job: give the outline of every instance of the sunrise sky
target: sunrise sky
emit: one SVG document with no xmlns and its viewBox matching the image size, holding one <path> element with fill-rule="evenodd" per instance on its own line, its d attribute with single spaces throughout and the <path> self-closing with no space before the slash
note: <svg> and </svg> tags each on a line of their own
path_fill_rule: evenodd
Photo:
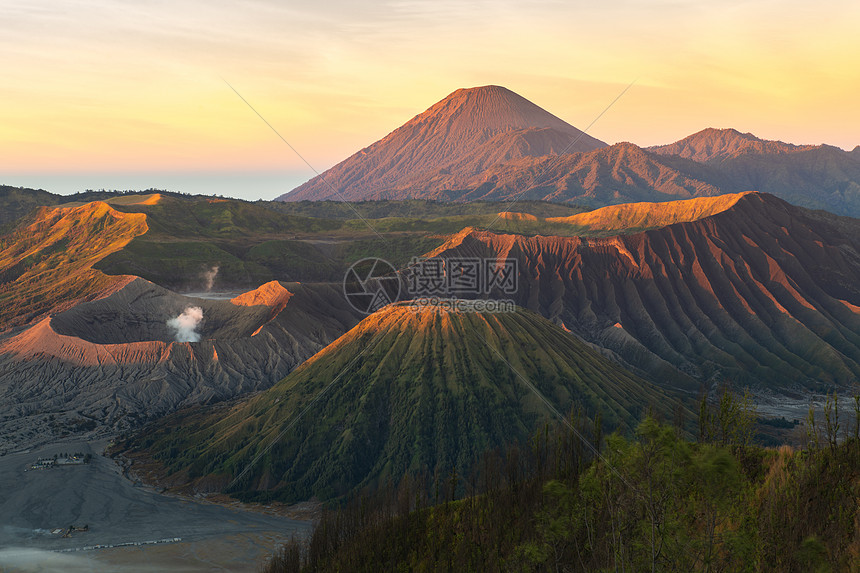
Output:
<svg viewBox="0 0 860 573">
<path fill-rule="evenodd" d="M 829 143 L 849 150 L 860 143 L 860 4 L 855 1 L 604 1 L 346 1 L 119 1 L 95 0 L 0 2 L 0 99 L 0 182 L 68 193 L 87 188 L 161 188 L 269 200 L 315 175 L 223 82 L 227 80 L 320 172 L 383 136 L 459 87 L 499 84 L 509 88 L 574 125 L 584 129 L 632 80 L 637 82 L 588 133 L 609 143 L 629 140 L 642 146 L 670 142 L 707 127 L 733 127 L 765 138 L 800 143 Z"/>
</svg>

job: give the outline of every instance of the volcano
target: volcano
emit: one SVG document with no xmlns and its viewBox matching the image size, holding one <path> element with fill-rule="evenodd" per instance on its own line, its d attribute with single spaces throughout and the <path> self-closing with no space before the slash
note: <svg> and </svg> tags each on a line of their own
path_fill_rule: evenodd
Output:
<svg viewBox="0 0 860 573">
<path fill-rule="evenodd" d="M 556 325 L 529 311 L 488 314 L 452 311 L 439 307 L 414 308 L 401 302 L 374 313 L 269 390 L 233 405 L 177 413 L 146 430 L 128 445 L 145 449 L 172 472 L 177 483 L 189 478 L 199 487 L 224 487 L 251 463 L 251 469 L 231 492 L 251 499 L 261 491 L 288 502 L 313 496 L 332 497 L 389 478 L 397 480 L 413 472 L 463 472 L 487 450 L 529 438 L 544 423 L 557 421 L 546 405 L 522 380 L 529 380 L 560 413 L 575 411 L 592 418 L 599 413 L 607 427 L 629 429 L 650 406 L 670 417 L 671 401 L 662 390 L 617 366 Z M 291 421 L 307 406 L 308 413 L 286 432 Z"/>
<path fill-rule="evenodd" d="M 287 201 L 314 200 L 403 199 L 431 193 L 435 190 L 466 188 L 470 178 L 493 165 L 523 158 L 589 151 L 605 147 L 604 143 L 586 134 L 517 94 L 501 86 L 485 86 L 467 89 L 459 89 L 377 142 L 357 153 L 279 199 Z"/>
<path fill-rule="evenodd" d="M 631 202 L 663 202 L 751 191 L 771 193 L 796 205 L 855 217 L 860 216 L 860 153 L 825 145 L 801 145 L 767 140 L 733 129 L 708 128 L 671 144 L 645 148 L 623 141 L 609 146 L 585 134 L 513 92 L 497 85 L 460 89 L 383 138 L 278 199 L 283 201 L 413 199 L 466 202 L 478 200 L 511 201 L 520 199 L 569 202 L 589 209 Z"/>
<path fill-rule="evenodd" d="M 282 284 L 273 282 L 230 300 L 210 300 L 179 295 L 138 277 L 113 293 L 98 300 L 76 304 L 68 310 L 42 319 L 7 338 L 0 338 L 0 400 L 6 406 L 0 421 L 0 450 L 76 431 L 76 425 L 89 424 L 100 433 L 132 428 L 184 406 L 221 400 L 269 387 L 358 322 L 356 315 L 344 300 L 340 290 L 329 285 Z M 203 320 L 199 328 L 200 342 L 179 342 L 167 322 L 190 307 L 201 309 Z"/>
</svg>

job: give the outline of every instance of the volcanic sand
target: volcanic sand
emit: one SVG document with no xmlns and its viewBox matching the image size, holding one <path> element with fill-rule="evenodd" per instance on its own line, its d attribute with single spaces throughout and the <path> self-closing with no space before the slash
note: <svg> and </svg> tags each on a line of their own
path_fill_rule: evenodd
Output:
<svg viewBox="0 0 860 573">
<path fill-rule="evenodd" d="M 228 507 L 158 494 L 151 489 L 139 486 L 123 476 L 120 468 L 112 459 L 101 456 L 103 442 L 67 442 L 24 453 L 0 456 L 0 571 L 90 571 L 94 570 L 143 571 L 179 570 L 184 571 L 255 571 L 280 543 L 309 530 L 310 523 L 261 512 Z M 93 456 L 90 464 L 39 470 L 28 469 L 40 457 L 50 457 L 64 452 L 84 452 Z M 139 546 L 54 553 L 58 550 L 177 538 L 182 542 Z M 62 538 L 50 530 L 87 524 L 90 531 L 73 533 L 71 538 Z"/>
</svg>

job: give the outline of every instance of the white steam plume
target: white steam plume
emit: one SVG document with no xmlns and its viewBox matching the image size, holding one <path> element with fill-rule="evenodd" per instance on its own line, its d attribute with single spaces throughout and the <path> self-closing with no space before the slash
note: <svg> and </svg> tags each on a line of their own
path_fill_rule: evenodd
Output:
<svg viewBox="0 0 860 573">
<path fill-rule="evenodd" d="M 195 307 L 188 306 L 178 317 L 167 320 L 167 326 L 175 331 L 175 337 L 177 342 L 200 342 L 201 336 L 196 330 L 203 319 L 203 310 L 199 307 Z"/>
<path fill-rule="evenodd" d="M 215 279 L 219 271 L 220 267 L 216 265 L 212 267 L 207 271 L 203 273 L 203 276 L 205 281 L 206 291 L 209 292 L 213 288 Z"/>
</svg>

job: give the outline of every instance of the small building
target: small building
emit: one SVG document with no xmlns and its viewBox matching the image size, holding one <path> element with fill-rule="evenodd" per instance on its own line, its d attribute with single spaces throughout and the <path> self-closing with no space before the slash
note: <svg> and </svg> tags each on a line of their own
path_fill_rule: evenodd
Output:
<svg viewBox="0 0 860 573">
<path fill-rule="evenodd" d="M 38 458 L 36 462 L 31 465 L 31 469 L 45 469 L 56 466 L 56 460 L 52 458 Z"/>
</svg>

